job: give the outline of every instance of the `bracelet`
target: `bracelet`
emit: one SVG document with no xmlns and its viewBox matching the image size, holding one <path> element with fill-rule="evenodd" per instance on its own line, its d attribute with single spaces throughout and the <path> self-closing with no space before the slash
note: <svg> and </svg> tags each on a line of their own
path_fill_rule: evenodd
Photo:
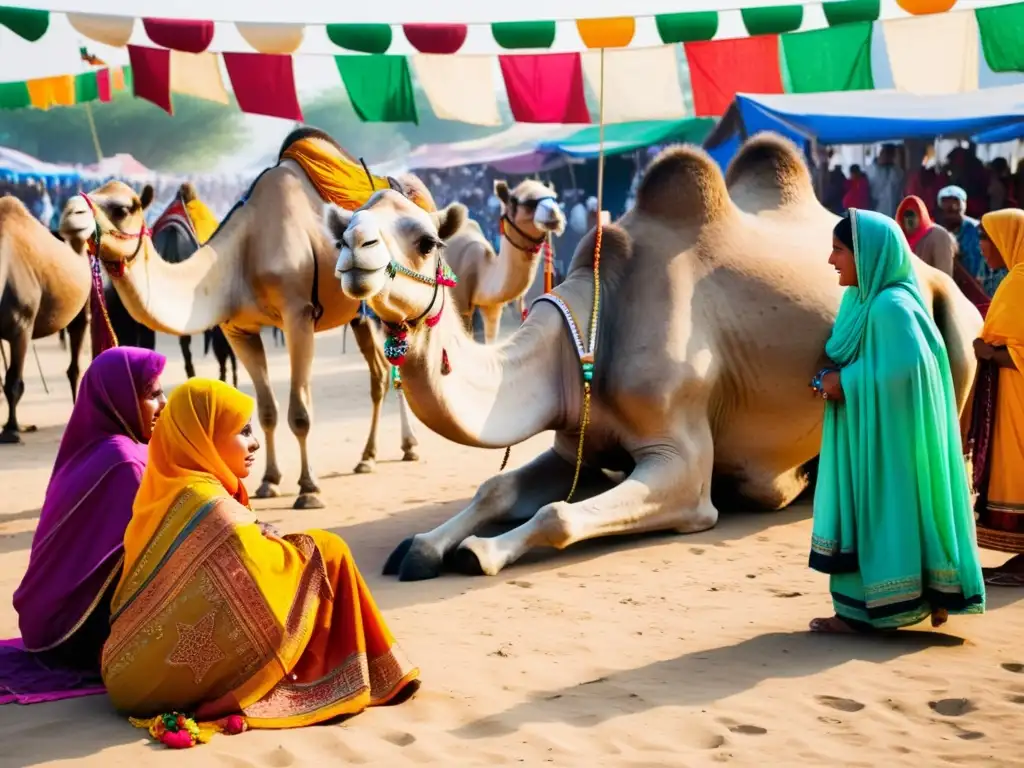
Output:
<svg viewBox="0 0 1024 768">
<path fill-rule="evenodd" d="M 833 371 L 828 368 L 823 368 L 816 373 L 812 380 L 810 385 L 813 390 L 817 391 L 821 391 L 822 381 L 825 375 Z"/>
</svg>

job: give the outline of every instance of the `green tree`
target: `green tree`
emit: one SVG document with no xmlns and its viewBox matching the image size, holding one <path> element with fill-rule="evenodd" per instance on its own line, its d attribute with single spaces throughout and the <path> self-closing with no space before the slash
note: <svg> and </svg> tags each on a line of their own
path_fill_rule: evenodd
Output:
<svg viewBox="0 0 1024 768">
<path fill-rule="evenodd" d="M 344 87 L 323 92 L 302 106 L 306 123 L 329 133 L 350 153 L 371 163 L 393 159 L 406 153 L 414 146 L 431 143 L 448 143 L 481 138 L 505 129 L 512 121 L 505 102 L 502 106 L 503 126 L 479 126 L 439 119 L 434 115 L 426 95 L 418 85 L 414 85 L 419 124 L 405 123 L 363 123 L 356 114 Z"/>
<path fill-rule="evenodd" d="M 106 156 L 126 152 L 148 167 L 164 171 L 199 171 L 237 147 L 246 134 L 243 116 L 235 103 L 224 105 L 188 96 L 174 95 L 174 116 L 147 101 L 135 98 L 128 93 L 117 93 L 111 102 L 90 104 L 102 150 Z M 0 123 L 0 145 L 14 148 L 49 162 L 90 164 L 96 162 L 96 154 L 89 126 L 86 104 L 47 110 L 23 109 L 4 113 Z"/>
</svg>

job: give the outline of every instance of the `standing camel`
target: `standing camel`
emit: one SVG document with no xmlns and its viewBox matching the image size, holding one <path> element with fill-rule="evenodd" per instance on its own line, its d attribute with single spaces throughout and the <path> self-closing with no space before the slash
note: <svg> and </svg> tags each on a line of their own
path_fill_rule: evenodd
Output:
<svg viewBox="0 0 1024 768">
<path fill-rule="evenodd" d="M 555 189 L 533 179 L 521 182 L 511 193 L 506 182 L 497 180 L 494 190 L 501 203 L 501 244 L 497 255 L 476 222 L 469 219 L 447 243 L 446 259 L 458 278 L 458 284 L 453 290 L 453 297 L 468 327 L 471 331 L 474 310 L 479 309 L 483 318 L 486 343 L 494 343 L 498 337 L 502 312 L 506 304 L 516 301 L 522 317 L 524 308 L 524 297 L 535 279 L 543 245 L 550 235 L 561 235 L 567 223 L 558 203 Z"/>
<path fill-rule="evenodd" d="M 17 197 L 7 196 L 0 198 L 0 340 L 9 341 L 12 357 L 4 375 L 3 388 L 10 415 L 0 434 L 0 444 L 21 443 L 19 432 L 33 429 L 20 427 L 17 418 L 17 406 L 24 392 L 24 365 L 31 340 L 46 337 L 67 327 L 71 358 L 67 373 L 73 401 L 76 397 L 80 371 L 79 356 L 88 325 L 87 301 L 91 284 L 91 273 L 87 258 L 56 237 L 30 213 Z"/>
<path fill-rule="evenodd" d="M 181 336 L 219 325 L 254 384 L 259 420 L 265 434 L 267 462 L 257 498 L 278 497 L 281 478 L 275 441 L 278 413 L 260 330 L 263 325 L 282 328 L 292 368 L 288 423 L 300 446 L 301 468 L 296 509 L 321 507 L 320 490 L 308 456 L 307 439 L 313 422 L 310 383 L 315 333 L 348 323 L 370 368 L 373 409 L 370 432 L 356 473 L 373 472 L 377 454 L 377 431 L 391 367 L 369 322 L 359 317 L 359 301 L 346 296 L 332 276 L 337 255 L 322 225 L 323 197 L 303 167 L 289 156 L 262 173 L 208 241 L 185 261 L 173 265 L 161 259 L 145 226 L 143 212 L 152 200 L 152 188 L 147 187 L 139 198 L 128 186 L 114 180 L 87 194 L 71 197 L 61 219 L 61 232 L 99 239 L 93 245 L 129 313 L 149 328 Z M 328 135 L 304 127 L 286 137 L 281 155 L 303 148 L 320 153 L 346 174 L 344 153 Z M 404 399 L 399 395 L 404 461 L 417 461 L 416 441 Z M 419 196 L 429 195 L 418 178 L 406 181 Z"/>
<path fill-rule="evenodd" d="M 595 232 L 581 241 L 566 278 L 553 293 L 539 299 L 520 330 L 498 345 L 477 345 L 446 305 L 447 291 L 422 278 L 441 273 L 444 252 L 438 244 L 461 225 L 466 210 L 459 204 L 429 215 L 392 191 L 380 191 L 355 214 L 329 207 L 326 222 L 340 249 L 337 273 L 348 296 L 365 300 L 386 326 L 406 330 L 402 384 L 415 415 L 445 438 L 467 445 L 501 449 L 553 429 L 553 446 L 524 466 L 486 480 L 465 509 L 433 530 L 409 538 L 396 549 L 384 569 L 406 580 L 436 577 L 446 562 L 465 572 L 494 575 L 535 546 L 562 547 L 608 535 L 659 531 L 696 532 L 715 526 L 719 511 L 711 496 L 712 485 L 768 510 L 788 506 L 808 485 L 806 466 L 819 453 L 824 407 L 808 390 L 808 379 L 820 366 L 843 293 L 828 260 L 836 217 L 818 203 L 799 149 L 779 137 L 761 134 L 743 144 L 725 175 L 702 149 L 675 146 L 661 153 L 645 171 L 634 208 L 602 233 L 600 256 L 600 307 L 593 329 Z M 958 406 L 962 411 L 977 367 L 971 346 L 982 324 L 979 313 L 946 275 L 915 259 L 916 272 L 949 353 Z M 514 523 L 511 531 L 489 539 L 479 535 L 486 525 L 499 522 Z"/>
<path fill-rule="evenodd" d="M 201 239 L 187 207 L 190 202 L 199 200 L 193 184 L 185 182 L 180 187 L 173 200 L 159 217 L 153 227 L 152 234 L 157 251 L 167 262 L 176 263 L 186 260 L 199 247 Z M 112 283 L 107 281 L 104 287 L 104 297 L 111 325 L 120 345 L 154 349 L 156 340 L 154 331 L 134 319 L 125 307 Z M 226 380 L 226 368 L 229 358 L 233 369 L 234 383 L 237 387 L 237 361 L 220 328 L 204 330 L 204 352 L 212 345 L 220 370 L 220 380 Z M 191 348 L 191 335 L 182 335 L 179 340 L 187 376 L 191 379 L 195 374 Z M 212 227 L 206 235 L 212 234 Z"/>
</svg>

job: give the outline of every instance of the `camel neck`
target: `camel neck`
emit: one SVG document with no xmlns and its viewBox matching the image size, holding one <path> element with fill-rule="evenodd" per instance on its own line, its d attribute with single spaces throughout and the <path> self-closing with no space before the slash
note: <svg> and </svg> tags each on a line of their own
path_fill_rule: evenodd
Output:
<svg viewBox="0 0 1024 768">
<path fill-rule="evenodd" d="M 445 307 L 436 325 L 429 329 L 423 324 L 409 333 L 409 347 L 401 372 L 406 398 L 417 417 L 432 430 L 457 443 L 486 448 L 498 448 L 517 444 L 543 431 L 554 428 L 561 416 L 560 392 L 561 346 L 547 328 L 535 323 L 524 325 L 510 338 L 499 344 L 485 345 L 475 342 L 467 333 L 448 295 L 444 295 Z M 448 374 L 442 373 L 446 359 Z"/>
<path fill-rule="evenodd" d="M 231 315 L 234 282 L 230 270 L 233 238 L 221 232 L 214 240 L 199 249 L 186 260 L 175 264 L 162 260 L 149 236 L 144 238 L 140 255 L 125 271 L 125 275 L 112 281 L 122 301 L 133 317 L 153 329 L 176 335 L 188 335 L 201 332 L 226 321 Z"/>
<path fill-rule="evenodd" d="M 506 236 L 502 236 L 499 245 L 497 278 L 491 292 L 502 294 L 495 296 L 495 300 L 510 301 L 526 293 L 534 281 L 541 256 L 541 251 L 534 252 L 532 246 L 526 250 L 513 244 Z"/>
</svg>

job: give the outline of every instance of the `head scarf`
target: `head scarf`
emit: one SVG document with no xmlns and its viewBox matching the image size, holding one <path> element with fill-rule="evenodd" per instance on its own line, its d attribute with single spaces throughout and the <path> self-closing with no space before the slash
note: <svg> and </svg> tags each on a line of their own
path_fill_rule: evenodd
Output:
<svg viewBox="0 0 1024 768">
<path fill-rule="evenodd" d="M 955 185 L 950 185 L 941 189 L 938 194 L 937 199 L 939 205 L 944 198 L 954 198 L 959 199 L 962 203 L 966 205 L 967 199 L 967 193 L 963 188 Z"/>
<path fill-rule="evenodd" d="M 187 490 L 206 498 L 231 497 L 248 506 L 248 497 L 242 481 L 227 467 L 217 445 L 239 433 L 249 420 L 254 408 L 254 400 L 221 381 L 193 378 L 173 391 L 153 433 L 146 470 L 134 504 L 132 519 L 125 534 L 126 567 L 137 559 L 177 499 Z"/>
<path fill-rule="evenodd" d="M 906 211 L 913 210 L 918 216 L 918 225 L 914 231 L 909 234 L 905 233 L 906 238 L 912 250 L 916 248 L 921 239 L 933 229 L 935 225 L 923 200 L 914 194 L 903 199 L 898 207 L 895 218 L 902 230 L 902 217 Z"/>
<path fill-rule="evenodd" d="M 139 400 L 151 391 L 164 368 L 166 357 L 152 351 L 130 347 L 119 347 L 102 352 L 85 371 L 70 419 L 61 441 L 33 542 L 28 570 L 13 598 L 26 648 L 38 651 L 58 644 L 89 615 L 119 567 L 124 533 L 132 514 L 132 504 L 147 457 Z"/>
<path fill-rule="evenodd" d="M 885 289 L 897 287 L 910 291 L 923 306 L 913 268 L 913 257 L 903 233 L 893 219 L 878 213 L 857 209 L 850 209 L 855 261 L 859 285 L 846 288 L 832 333 L 826 345 L 826 354 L 839 365 L 847 365 L 855 359 L 859 353 L 872 301 Z"/>
<path fill-rule="evenodd" d="M 998 287 L 986 315 L 981 337 L 986 343 L 1007 348 L 1018 369 L 1024 372 L 1024 211 L 1017 209 L 1005 209 L 985 214 L 981 221 L 984 231 L 999 251 L 1009 271 Z"/>
</svg>

